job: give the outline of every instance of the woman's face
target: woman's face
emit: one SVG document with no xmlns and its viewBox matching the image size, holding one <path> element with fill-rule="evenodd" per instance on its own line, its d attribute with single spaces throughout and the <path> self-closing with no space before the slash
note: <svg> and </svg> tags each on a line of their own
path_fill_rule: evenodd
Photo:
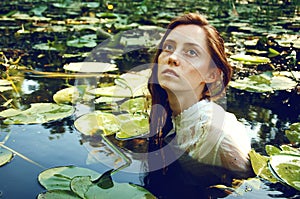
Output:
<svg viewBox="0 0 300 199">
<path fill-rule="evenodd" d="M 158 58 L 158 81 L 162 88 L 176 93 L 187 91 L 193 91 L 197 96 L 201 96 L 205 83 L 209 83 L 213 81 L 212 76 L 212 67 L 210 67 L 211 60 L 206 41 L 206 35 L 202 28 L 196 25 L 191 24 L 187 25 L 180 25 L 173 29 L 164 41 L 162 51 Z"/>
</svg>

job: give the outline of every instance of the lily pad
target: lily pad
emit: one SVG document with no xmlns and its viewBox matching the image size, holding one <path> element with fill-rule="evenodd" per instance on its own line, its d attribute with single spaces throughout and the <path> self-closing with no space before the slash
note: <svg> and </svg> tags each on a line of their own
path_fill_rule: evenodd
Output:
<svg viewBox="0 0 300 199">
<path fill-rule="evenodd" d="M 80 117 L 74 122 L 74 126 L 75 126 L 77 130 L 86 135 L 93 135 L 95 134 L 101 129 L 105 135 L 110 135 L 115 133 L 119 131 L 120 129 L 120 125 L 119 121 L 115 115 L 110 113 L 106 113 L 101 111 L 94 111 L 96 112 L 89 113 L 84 115 Z"/>
<path fill-rule="evenodd" d="M 281 153 L 281 150 L 278 148 L 274 146 L 270 145 L 266 145 L 265 148 L 266 151 L 269 156 L 279 154 Z"/>
<path fill-rule="evenodd" d="M 123 111 L 128 111 L 129 113 L 144 112 L 147 110 L 147 102 L 146 98 L 142 97 L 138 98 L 130 99 L 124 102 L 120 105 L 120 109 Z"/>
<path fill-rule="evenodd" d="M 118 70 L 117 66 L 115 64 L 99 62 L 77 62 L 75 63 L 70 63 L 64 66 L 63 68 L 68 71 L 76 72 L 91 73 L 98 73 L 109 72 Z"/>
<path fill-rule="evenodd" d="M 300 122 L 296 123 L 294 123 L 290 125 L 289 129 L 285 130 L 285 134 L 291 143 L 300 143 Z"/>
<path fill-rule="evenodd" d="M 52 103 L 33 103 L 30 108 L 23 111 L 13 110 L 6 111 L 0 112 L 0 116 L 5 117 L 7 117 L 4 121 L 5 124 L 26 124 L 45 123 L 51 121 L 60 119 L 71 116 L 73 114 L 74 110 L 73 106 L 67 105 L 60 105 Z"/>
<path fill-rule="evenodd" d="M 11 82 L 7 80 L 0 79 L 0 86 L 4 86 L 11 85 Z"/>
<path fill-rule="evenodd" d="M 97 46 L 97 42 L 95 40 L 97 39 L 97 35 L 95 34 L 88 34 L 90 35 L 85 35 L 79 38 L 78 38 L 71 40 L 67 41 L 67 46 L 79 48 L 85 48 L 83 47 L 92 48 L 96 46 Z"/>
<path fill-rule="evenodd" d="M 44 171 L 39 174 L 38 179 L 39 182 L 43 187 L 49 191 L 52 190 L 66 190 L 71 191 L 70 187 L 70 183 L 73 178 L 77 176 L 90 176 L 90 177 L 92 181 L 98 179 L 101 175 L 98 173 L 92 170 L 86 168 L 82 168 L 73 166 L 64 166 L 60 167 L 56 167 L 48 169 Z"/>
<path fill-rule="evenodd" d="M 0 148 L 0 166 L 1 166 L 9 162 L 10 162 L 11 158 L 12 160 L 13 155 L 14 154 L 10 151 L 1 147 Z"/>
<path fill-rule="evenodd" d="M 86 101 L 90 101 L 95 98 L 94 97 L 94 96 L 86 94 L 86 92 L 87 86 L 83 85 L 82 86 L 78 85 L 80 86 L 72 86 L 58 91 L 53 95 L 53 99 L 56 103 L 61 104 L 67 104 L 71 103 L 73 104 L 81 100 Z"/>
<path fill-rule="evenodd" d="M 123 74 L 117 79 L 115 81 L 116 85 L 108 87 L 103 87 L 94 89 L 90 91 L 91 93 L 92 94 L 101 96 L 116 97 L 120 98 L 145 96 L 149 94 L 149 92 L 147 88 L 147 85 L 148 79 L 150 75 L 150 69 L 146 69 L 138 72 L 130 72 Z"/>
<path fill-rule="evenodd" d="M 300 190 L 300 156 L 284 155 L 274 155 L 276 156 L 271 156 L 270 163 L 270 165 L 272 169 L 276 174 L 280 181 L 282 181 L 298 190 Z"/>
<path fill-rule="evenodd" d="M 279 182 L 278 181 L 273 175 L 269 169 L 268 166 L 268 162 L 270 158 L 265 156 L 261 155 L 253 150 L 251 150 L 249 154 L 251 163 L 254 173 L 262 178 L 263 178 L 273 183 Z"/>
<path fill-rule="evenodd" d="M 82 198 L 84 198 L 84 195 L 92 184 L 90 176 L 77 176 L 73 178 L 72 179 L 70 183 L 71 190 Z"/>
<path fill-rule="evenodd" d="M 119 119 L 121 124 L 120 131 L 116 133 L 116 138 L 119 139 L 130 139 L 144 135 L 149 133 L 149 119 L 146 115 L 140 114 L 123 114 L 118 116 Z"/>
<path fill-rule="evenodd" d="M 255 64 L 268 63 L 270 62 L 270 59 L 266 57 L 259 56 L 255 56 L 242 54 L 236 54 L 238 55 L 234 55 L 230 56 L 231 59 L 244 62 L 257 63 Z"/>
<path fill-rule="evenodd" d="M 96 198 L 100 196 L 101 196 L 101 199 L 110 199 L 114 198 L 131 199 L 155 199 L 157 198 L 144 188 L 137 185 L 126 183 L 114 183 L 113 187 L 109 189 L 101 189 L 99 186 L 95 185 L 91 186 L 85 195 L 85 198 L 89 199 Z"/>
<path fill-rule="evenodd" d="M 37 198 L 38 199 L 60 199 L 64 198 L 71 199 L 81 199 L 81 197 L 80 197 L 73 192 L 72 191 L 64 190 L 50 190 L 52 191 L 48 191 L 44 193 L 39 194 Z"/>
<path fill-rule="evenodd" d="M 0 86 L 0 92 L 5 92 L 6 91 L 13 90 L 13 87 L 11 86 Z"/>
<path fill-rule="evenodd" d="M 111 180 L 111 175 L 110 171 L 105 173 L 101 175 L 91 170 L 78 167 L 71 166 L 67 167 L 60 167 L 52 168 L 42 172 L 39 176 L 39 181 L 41 185 L 47 189 L 46 193 L 39 194 L 38 199 L 68 198 L 75 199 L 80 198 L 84 198 L 88 199 L 97 198 L 109 199 L 114 198 L 122 198 L 129 199 L 136 198 L 155 199 L 156 197 L 148 191 L 142 187 L 137 185 L 126 183 L 118 183 Z M 101 185 L 98 185 L 99 181 L 101 181 Z M 104 178 L 109 180 L 100 180 Z"/>
<path fill-rule="evenodd" d="M 261 74 L 248 77 L 245 78 L 241 80 L 237 80 L 230 82 L 230 86 L 237 89 L 244 90 L 251 92 L 263 93 L 266 92 L 273 92 L 277 90 L 289 90 L 294 88 L 297 84 L 297 82 L 288 77 L 276 75 L 276 73 L 275 73 L 266 72 Z"/>
</svg>

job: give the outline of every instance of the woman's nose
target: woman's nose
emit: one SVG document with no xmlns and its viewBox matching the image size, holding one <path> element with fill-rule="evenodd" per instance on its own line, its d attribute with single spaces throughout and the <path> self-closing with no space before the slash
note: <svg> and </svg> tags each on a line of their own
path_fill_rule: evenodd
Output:
<svg viewBox="0 0 300 199">
<path fill-rule="evenodd" d="M 179 61 L 178 56 L 176 52 L 174 52 L 169 56 L 168 63 L 170 65 L 175 66 L 179 66 Z"/>
</svg>

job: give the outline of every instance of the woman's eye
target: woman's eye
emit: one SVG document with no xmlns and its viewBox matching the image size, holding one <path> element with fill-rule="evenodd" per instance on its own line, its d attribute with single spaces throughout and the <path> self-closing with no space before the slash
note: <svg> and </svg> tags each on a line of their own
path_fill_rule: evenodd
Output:
<svg viewBox="0 0 300 199">
<path fill-rule="evenodd" d="M 197 52 L 194 50 L 188 50 L 187 53 L 189 56 L 197 56 Z"/>
<path fill-rule="evenodd" d="M 174 51 L 174 47 L 173 46 L 169 44 L 165 44 L 163 48 L 163 50 L 168 51 L 172 51 L 170 52 Z"/>
</svg>

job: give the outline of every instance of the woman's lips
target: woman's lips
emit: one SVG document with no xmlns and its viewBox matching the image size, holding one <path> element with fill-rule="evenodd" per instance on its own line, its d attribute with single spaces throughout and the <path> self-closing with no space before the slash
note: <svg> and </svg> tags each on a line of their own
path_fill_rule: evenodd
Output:
<svg viewBox="0 0 300 199">
<path fill-rule="evenodd" d="M 167 69 L 163 71 L 162 74 L 164 74 L 172 76 L 179 77 L 179 76 L 174 70 L 170 69 Z"/>
</svg>

